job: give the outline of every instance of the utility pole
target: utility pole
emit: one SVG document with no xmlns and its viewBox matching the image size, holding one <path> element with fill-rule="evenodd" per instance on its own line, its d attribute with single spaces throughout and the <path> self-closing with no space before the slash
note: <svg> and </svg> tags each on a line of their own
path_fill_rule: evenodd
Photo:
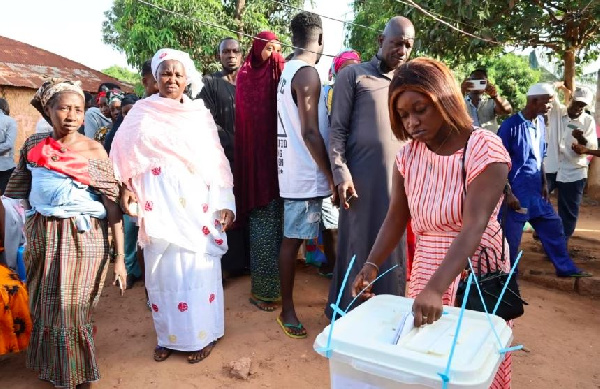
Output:
<svg viewBox="0 0 600 389">
<path fill-rule="evenodd" d="M 588 173 L 588 195 L 596 200 L 600 200 L 600 157 L 594 157 L 591 162 Z M 596 124 L 600 124 L 600 69 L 597 74 L 596 101 L 595 108 L 595 112 L 594 116 Z"/>
</svg>

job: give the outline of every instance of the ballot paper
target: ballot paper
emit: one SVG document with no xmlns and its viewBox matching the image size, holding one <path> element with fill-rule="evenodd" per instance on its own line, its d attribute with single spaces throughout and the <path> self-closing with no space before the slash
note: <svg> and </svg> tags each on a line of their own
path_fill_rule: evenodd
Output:
<svg viewBox="0 0 600 389">
<path fill-rule="evenodd" d="M 402 337 L 410 332 L 414 327 L 414 317 L 411 311 L 403 315 L 397 327 L 395 335 L 392 344 L 396 345 Z"/>
</svg>

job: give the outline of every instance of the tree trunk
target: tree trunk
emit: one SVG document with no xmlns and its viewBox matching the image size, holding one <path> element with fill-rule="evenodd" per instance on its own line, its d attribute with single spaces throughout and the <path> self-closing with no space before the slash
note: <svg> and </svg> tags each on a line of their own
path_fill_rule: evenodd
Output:
<svg viewBox="0 0 600 389">
<path fill-rule="evenodd" d="M 588 174 L 588 194 L 592 199 L 600 200 L 600 157 L 594 157 L 591 162 Z M 600 122 L 600 70 L 597 76 L 596 106 L 595 107 L 595 120 L 598 125 Z"/>
<path fill-rule="evenodd" d="M 575 54 L 576 50 L 574 48 L 570 48 L 563 54 L 564 66 L 564 82 L 566 87 L 573 93 L 575 86 Z"/>
<path fill-rule="evenodd" d="M 242 19 L 245 8 L 246 2 L 246 0 L 237 0 L 236 7 L 235 16 L 234 18 L 238 28 L 237 31 L 237 35 L 238 41 L 242 41 L 243 37 L 244 27 Z"/>
</svg>

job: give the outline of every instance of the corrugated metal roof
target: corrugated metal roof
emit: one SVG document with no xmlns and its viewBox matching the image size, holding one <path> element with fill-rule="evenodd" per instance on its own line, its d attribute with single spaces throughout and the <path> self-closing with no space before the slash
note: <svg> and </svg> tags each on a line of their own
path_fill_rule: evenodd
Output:
<svg viewBox="0 0 600 389">
<path fill-rule="evenodd" d="M 110 82 L 118 84 L 126 91 L 133 91 L 131 86 L 84 65 L 47 51 L 12 39 L 0 36 L 0 86 L 9 86 L 24 87 L 36 89 L 42 84 L 45 79 L 52 77 L 58 77 L 81 81 L 84 90 L 93 93 L 97 92 L 99 85 L 104 82 Z"/>
</svg>

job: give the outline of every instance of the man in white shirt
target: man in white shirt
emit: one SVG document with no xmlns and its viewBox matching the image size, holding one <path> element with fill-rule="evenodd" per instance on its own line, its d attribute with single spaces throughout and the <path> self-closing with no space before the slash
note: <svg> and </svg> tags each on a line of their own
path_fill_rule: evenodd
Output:
<svg viewBox="0 0 600 389">
<path fill-rule="evenodd" d="M 467 108 L 469 114 L 473 120 L 473 124 L 478 127 L 484 128 L 492 132 L 497 133 L 499 127 L 496 119 L 498 115 L 507 115 L 511 114 L 512 110 L 511 104 L 505 99 L 500 96 L 495 86 L 488 80 L 487 71 L 482 68 L 473 71 L 468 78 L 462 82 L 461 89 L 464 96 L 466 93 L 465 101 Z M 484 97 L 485 94 L 490 97 Z"/>
<path fill-rule="evenodd" d="M 293 290 L 297 253 L 304 239 L 312 239 L 318 236 L 322 214 L 322 200 L 332 195 L 333 179 L 325 143 L 327 127 L 326 110 L 319 110 L 321 87 L 321 82 L 317 71 L 314 66 L 320 59 L 324 48 L 322 22 L 318 15 L 308 12 L 301 12 L 295 16 L 291 22 L 292 42 L 297 47 L 291 60 L 287 62 L 281 76 L 278 88 L 277 99 L 278 131 L 278 160 L 280 196 L 284 199 L 284 237 L 281 244 L 279 260 L 282 302 L 282 311 L 277 320 L 285 334 L 292 338 L 306 338 L 307 333 L 296 314 L 293 299 Z"/>
<path fill-rule="evenodd" d="M 573 144 L 583 145 L 588 149 L 595 150 L 598 145 L 594 118 L 583 110 L 590 105 L 593 97 L 592 92 L 584 88 L 577 87 L 568 107 L 561 105 L 558 99 L 554 99 L 552 108 L 548 116 L 549 122 L 549 128 L 546 139 L 548 146 L 544 164 L 549 192 L 558 190 L 558 213 L 561 218 L 567 240 L 571 237 L 575 229 L 588 173 L 588 161 L 585 155 L 579 155 L 573 149 Z M 556 87 L 564 91 L 566 101 L 569 101 L 570 91 L 561 83 L 557 83 Z"/>
</svg>

